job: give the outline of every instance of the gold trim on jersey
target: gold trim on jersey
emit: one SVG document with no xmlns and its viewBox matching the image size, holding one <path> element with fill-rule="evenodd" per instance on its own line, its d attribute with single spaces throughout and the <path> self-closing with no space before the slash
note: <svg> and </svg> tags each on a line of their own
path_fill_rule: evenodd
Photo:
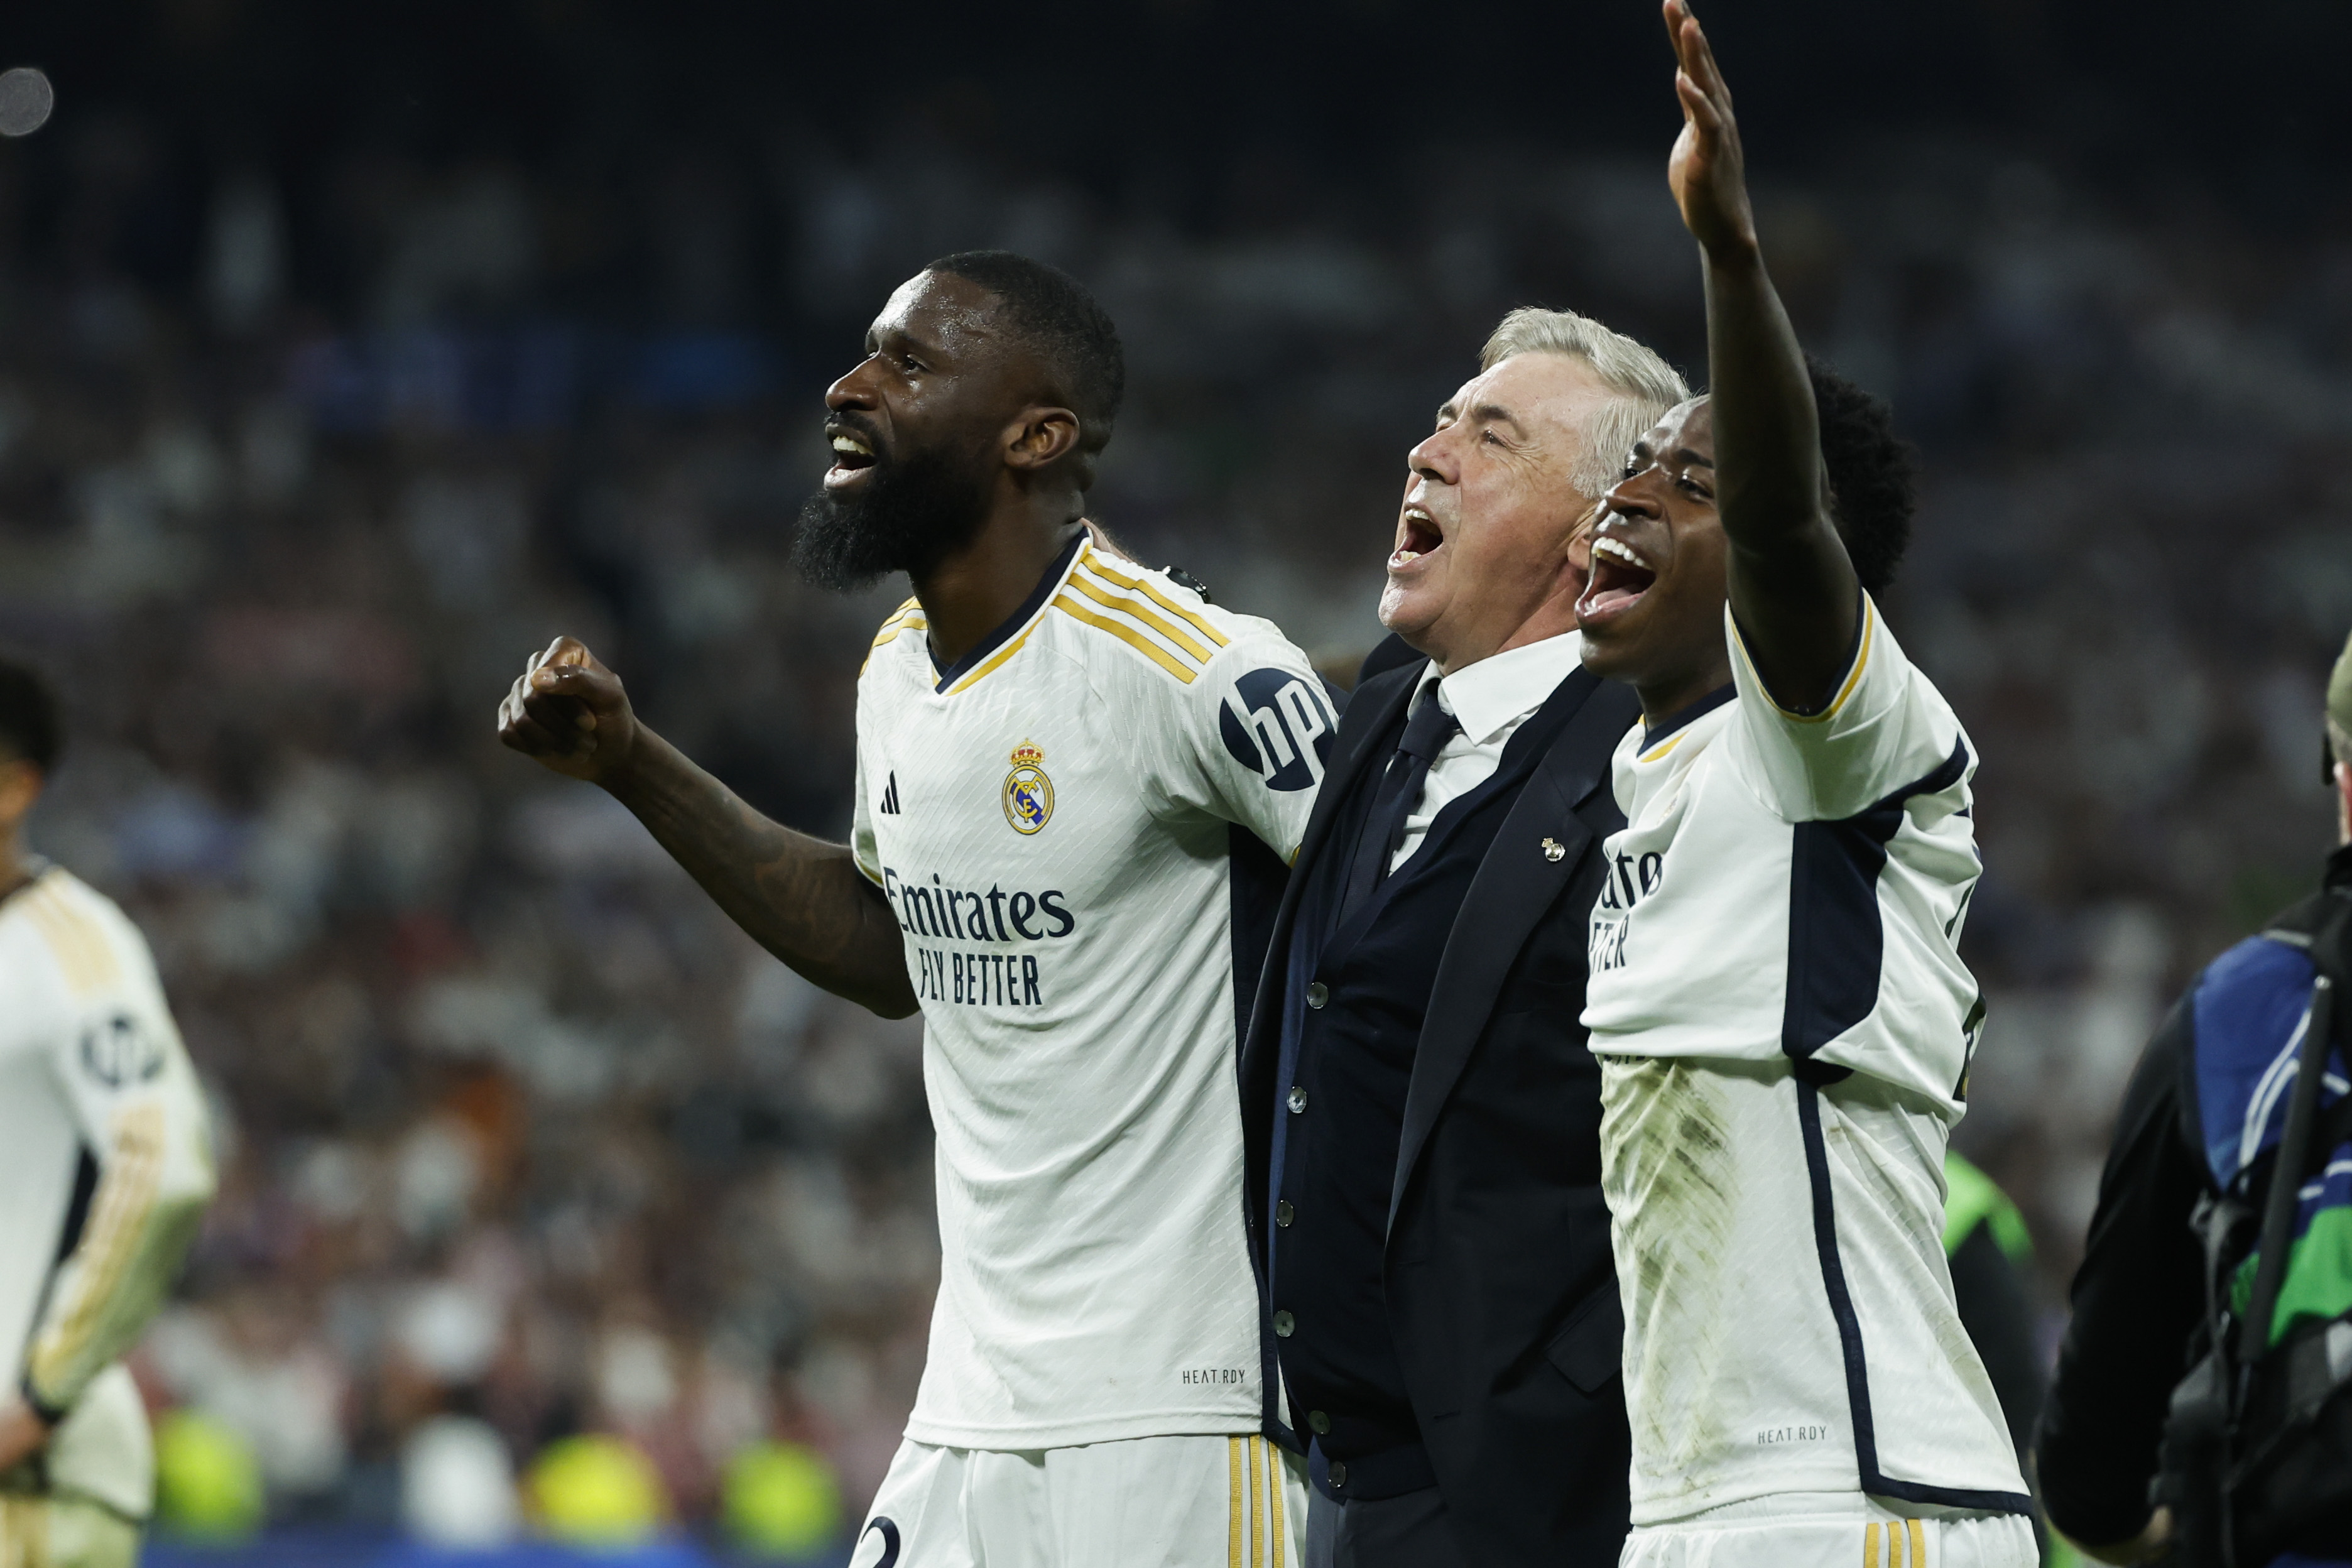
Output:
<svg viewBox="0 0 2352 1568">
<path fill-rule="evenodd" d="M 1076 567 L 1051 605 L 1086 625 L 1102 630 L 1140 652 L 1185 685 L 1230 641 L 1213 624 L 1157 589 L 1146 579 L 1129 576 L 1100 563 L 1091 545 L 1082 550 Z"/>
<path fill-rule="evenodd" d="M 928 631 L 928 620 L 921 609 L 918 599 L 910 597 L 899 605 L 879 628 L 871 642 L 866 662 L 870 664 L 872 653 L 895 640 L 901 631 L 911 629 L 920 631 Z M 861 664 L 861 676 L 866 665 Z"/>
<path fill-rule="evenodd" d="M 51 872 L 20 897 L 19 905 L 49 945 L 67 984 L 76 996 L 86 996 L 119 980 L 120 966 L 107 934 L 89 912 L 78 907 L 67 893 L 60 875 Z"/>
<path fill-rule="evenodd" d="M 76 1249 L 71 1300 L 62 1319 L 42 1334 L 28 1360 L 27 1377 L 37 1390 L 55 1387 L 61 1379 L 57 1375 L 79 1355 L 103 1312 L 120 1295 L 121 1279 L 138 1253 L 154 1211 L 166 1153 L 165 1108 L 152 1101 L 125 1107 L 115 1120 L 113 1145 L 98 1189 L 98 1203 L 85 1237 Z"/>
<path fill-rule="evenodd" d="M 1661 760 L 1679 745 L 1689 731 L 1685 729 L 1663 743 L 1654 751 L 1637 755 L 1637 762 L 1646 763 Z"/>
<path fill-rule="evenodd" d="M 900 605 L 877 630 L 871 646 L 877 648 L 894 639 L 899 631 L 907 628 L 928 629 L 928 621 L 917 599 L 910 597 Z"/>
<path fill-rule="evenodd" d="M 1866 593 L 1863 597 L 1863 624 L 1856 659 L 1830 704 L 1818 713 L 1800 713 L 1780 706 L 1758 674 L 1746 647 L 1744 634 L 1735 634 L 1739 654 L 1767 700 L 1783 719 L 1801 723 L 1822 723 L 1836 716 L 1858 685 L 1869 661 L 1875 626 L 1874 605 Z"/>
<path fill-rule="evenodd" d="M 1124 623 L 1087 610 L 1066 595 L 1060 595 L 1052 601 L 1052 605 L 1083 623 L 1106 632 L 1143 653 L 1182 684 L 1191 684 L 1196 672 L 1139 631 Z"/>
<path fill-rule="evenodd" d="M 1129 595 L 1118 593 L 1099 585 L 1085 573 L 1075 573 L 1067 585 L 1107 608 L 1128 614 L 1169 641 L 1196 661 L 1204 664 L 1212 656 L 1210 650 L 1180 628 Z"/>
<path fill-rule="evenodd" d="M 1042 606 L 1037 616 L 1016 636 L 980 665 L 949 687 L 944 694 L 950 695 L 965 690 L 1003 664 L 1019 651 L 1042 620 L 1045 611 Z"/>
<path fill-rule="evenodd" d="M 1098 552 L 1090 543 L 1080 552 L 1079 564 L 1108 584 L 1132 591 L 1139 591 L 1167 611 L 1187 622 L 1213 646 L 1219 647 L 1226 646 L 1229 639 L 1209 620 L 1164 594 L 1146 577 L 1131 577 L 1106 564 L 1100 560 Z"/>
</svg>

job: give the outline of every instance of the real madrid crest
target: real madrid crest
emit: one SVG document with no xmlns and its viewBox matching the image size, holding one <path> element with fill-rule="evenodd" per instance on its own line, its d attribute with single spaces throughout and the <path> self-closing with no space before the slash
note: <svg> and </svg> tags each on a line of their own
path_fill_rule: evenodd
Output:
<svg viewBox="0 0 2352 1568">
<path fill-rule="evenodd" d="M 1010 760 L 1013 765 L 1004 781 L 1002 795 L 1003 813 L 1014 830 L 1026 836 L 1036 833 L 1049 821 L 1054 806 L 1054 784 L 1043 770 L 1044 752 L 1033 742 L 1025 741 L 1011 752 Z"/>
</svg>

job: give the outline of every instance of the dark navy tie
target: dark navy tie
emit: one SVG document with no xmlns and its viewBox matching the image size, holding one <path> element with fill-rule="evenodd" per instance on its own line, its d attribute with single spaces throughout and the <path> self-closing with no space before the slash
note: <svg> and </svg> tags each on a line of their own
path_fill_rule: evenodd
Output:
<svg viewBox="0 0 2352 1568">
<path fill-rule="evenodd" d="M 1461 727 L 1455 716 L 1440 707 L 1433 685 L 1421 696 L 1377 790 L 1361 836 L 1342 905 L 1341 919 L 1348 919 L 1386 877 L 1391 860 L 1402 844 L 1410 816 L 1421 800 L 1428 772 L 1438 752 Z"/>
</svg>

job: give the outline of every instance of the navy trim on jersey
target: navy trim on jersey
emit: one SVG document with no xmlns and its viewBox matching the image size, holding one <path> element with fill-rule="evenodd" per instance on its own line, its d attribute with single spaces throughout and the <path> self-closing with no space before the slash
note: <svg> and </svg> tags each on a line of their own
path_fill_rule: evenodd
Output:
<svg viewBox="0 0 2352 1568">
<path fill-rule="evenodd" d="M 1668 715 L 1654 729 L 1645 718 L 1643 724 L 1643 736 L 1640 750 L 1646 751 L 1662 740 L 1686 727 L 1697 719 L 1734 700 L 1737 695 L 1736 683 L 1727 683 Z"/>
<path fill-rule="evenodd" d="M 896 1568 L 901 1551 L 901 1536 L 896 1522 L 886 1516 L 877 1516 L 866 1526 L 859 1538 L 861 1546 L 866 1535 L 880 1532 L 886 1549 L 874 1568 Z"/>
<path fill-rule="evenodd" d="M 1860 1484 L 1864 1493 L 1907 1501 L 2031 1515 L 2035 1508 L 2030 1494 L 1941 1487 L 1891 1479 L 1879 1469 L 1865 1353 L 1857 1316 L 1845 1280 L 1835 1236 L 1835 1216 L 1819 1102 L 1820 1089 L 1801 1063 L 1797 1087 L 1799 1115 L 1811 1193 L 1815 1233 L 1823 1282 L 1840 1336 Z"/>
<path fill-rule="evenodd" d="M 1031 594 L 1014 612 L 949 668 L 941 670 L 927 634 L 926 650 L 938 675 L 934 692 L 944 693 L 948 687 L 1007 642 L 1042 610 L 1070 569 L 1071 563 L 1089 536 L 1083 527 L 1058 554 Z"/>
<path fill-rule="evenodd" d="M 1819 1106 L 1821 1089 L 1850 1076 L 1851 1069 L 1814 1060 L 1815 1052 L 1868 1016 L 1877 1004 L 1885 940 L 1876 886 L 1909 799 L 1951 788 L 1965 773 L 1969 756 L 1964 737 L 1938 767 L 1845 819 L 1794 824 L 1783 1049 L 1792 1059 L 1821 1271 L 1840 1340 L 1860 1483 L 1865 1493 L 1908 1501 L 2031 1515 L 2034 1503 L 2028 1494 L 1939 1487 L 1887 1477 L 1879 1468 L 1864 1347 L 1837 1244 L 1833 1196 Z"/>
<path fill-rule="evenodd" d="M 1787 978 L 1781 1040 L 1784 1053 L 1801 1061 L 1867 1017 L 1877 1005 L 1885 942 L 1876 885 L 1887 858 L 1887 846 L 1901 826 L 1908 799 L 1949 789 L 1964 773 L 1969 758 L 1964 737 L 1939 767 L 1845 819 L 1796 823 L 1792 832 Z"/>
</svg>

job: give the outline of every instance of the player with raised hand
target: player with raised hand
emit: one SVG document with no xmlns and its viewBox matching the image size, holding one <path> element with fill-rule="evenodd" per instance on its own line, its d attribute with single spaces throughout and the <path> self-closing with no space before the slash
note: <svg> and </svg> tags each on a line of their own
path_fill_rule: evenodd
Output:
<svg viewBox="0 0 2352 1568">
<path fill-rule="evenodd" d="M 1950 708 L 1893 638 L 1872 596 L 1891 576 L 1909 525 L 1908 463 L 1880 404 L 1806 361 L 1766 272 L 1748 198 L 1732 100 L 1702 29 L 1682 0 L 1665 0 L 1685 123 L 1670 160 L 1669 182 L 1703 258 L 1713 391 L 1674 410 L 1638 444 L 1594 536 L 1592 575 L 1578 611 L 1589 666 L 1635 686 L 1644 713 L 1612 762 L 1626 826 L 1607 846 L 1615 874 L 1592 911 L 1587 1023 L 1602 1066 L 1604 1180 L 1627 1325 L 1623 1369 L 1634 1449 L 1627 1564 L 2031 1564 L 2035 1556 L 2027 1497 L 1993 1390 L 1959 1321 L 1940 1243 L 1947 1135 L 1960 1115 L 1982 1006 L 1956 942 L 1979 870 L 1969 791 L 1977 756 Z"/>
<path fill-rule="evenodd" d="M 1084 517 L 1085 495 L 1121 401 L 1121 350 L 1110 321 L 1075 281 L 1024 257 L 989 251 L 942 258 L 898 289 L 871 327 L 863 361 L 826 393 L 834 464 L 804 510 L 794 554 L 806 576 L 842 588 L 904 570 L 916 591 L 880 627 L 858 685 L 854 841 L 830 845 L 766 820 L 639 721 L 617 678 L 571 638 L 535 657 L 499 712 L 505 742 L 620 798 L 743 929 L 805 977 L 889 1017 L 922 1010 L 943 1258 L 928 1362 L 907 1436 L 870 1510 L 854 1568 L 1014 1563 L 1025 1568 L 1297 1561 L 1303 1539 L 1302 1470 L 1259 1435 L 1267 1344 L 1244 1232 L 1235 1052 L 1266 938 L 1249 914 L 1298 847 L 1335 724 L 1311 666 L 1270 624 L 1219 609 L 1189 584 L 1111 553 Z"/>
</svg>

